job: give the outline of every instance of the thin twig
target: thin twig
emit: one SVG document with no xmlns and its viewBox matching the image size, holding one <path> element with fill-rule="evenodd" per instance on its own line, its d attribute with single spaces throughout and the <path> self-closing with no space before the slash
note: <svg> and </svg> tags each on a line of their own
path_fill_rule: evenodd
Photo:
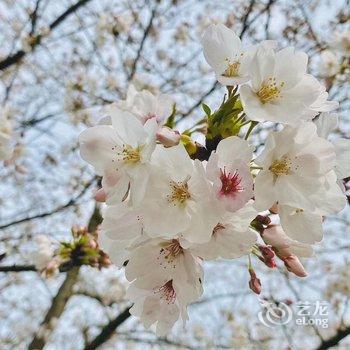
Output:
<svg viewBox="0 0 350 350">
<path fill-rule="evenodd" d="M 51 31 L 57 27 L 69 16 L 91 0 L 79 0 L 78 2 L 70 7 L 65 11 L 49 25 L 49 27 L 50 31 Z M 17 63 L 25 57 L 27 53 L 25 50 L 21 49 L 15 53 L 9 56 L 0 62 L 0 70 L 4 70 L 13 65 Z M 41 39 L 40 35 L 38 35 L 37 39 L 32 45 L 32 50 L 37 46 L 40 44 L 40 39 Z M 32 36 L 35 33 L 31 33 Z"/>
</svg>

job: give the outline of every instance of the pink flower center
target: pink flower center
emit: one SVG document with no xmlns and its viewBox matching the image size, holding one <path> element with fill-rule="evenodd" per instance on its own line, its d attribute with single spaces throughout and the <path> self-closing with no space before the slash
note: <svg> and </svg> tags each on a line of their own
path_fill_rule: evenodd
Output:
<svg viewBox="0 0 350 350">
<path fill-rule="evenodd" d="M 172 280 L 171 280 L 167 282 L 162 286 L 154 291 L 155 294 L 160 294 L 160 298 L 169 304 L 173 304 L 175 302 L 176 298 L 176 293 L 173 287 Z"/>
<path fill-rule="evenodd" d="M 220 190 L 220 194 L 224 196 L 230 196 L 234 195 L 239 192 L 243 191 L 244 188 L 241 186 L 242 179 L 237 172 L 232 173 L 230 172 L 226 172 L 225 167 L 224 169 L 220 169 L 220 178 L 222 186 Z"/>
<path fill-rule="evenodd" d="M 183 254 L 184 251 L 179 242 L 177 239 L 173 239 L 173 240 L 162 243 L 160 245 L 159 255 L 157 256 L 157 260 L 160 266 L 164 269 L 175 269 L 177 265 L 177 260 L 179 256 L 179 255 Z"/>
</svg>

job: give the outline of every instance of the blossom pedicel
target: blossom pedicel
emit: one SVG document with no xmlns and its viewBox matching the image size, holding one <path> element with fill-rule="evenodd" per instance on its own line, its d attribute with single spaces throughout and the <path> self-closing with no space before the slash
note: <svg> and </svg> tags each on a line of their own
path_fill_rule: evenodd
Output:
<svg viewBox="0 0 350 350">
<path fill-rule="evenodd" d="M 307 274 L 299 258 L 313 256 L 313 244 L 323 240 L 322 223 L 324 216 L 338 212 L 346 205 L 346 197 L 343 192 L 342 179 L 350 175 L 350 169 L 345 160 L 350 158 L 350 145 L 348 140 L 328 141 L 327 136 L 336 126 L 336 117 L 327 113 L 338 106 L 337 102 L 329 101 L 324 87 L 314 77 L 307 73 L 307 55 L 290 47 L 278 50 L 275 42 L 267 41 L 251 47 L 244 47 L 235 33 L 223 25 L 211 25 L 203 35 L 202 42 L 205 58 L 214 71 L 219 82 L 227 87 L 228 92 L 220 106 L 213 112 L 208 105 L 202 105 L 206 116 L 194 126 L 181 134 L 175 129 L 176 111 L 172 97 L 163 94 L 154 95 L 148 91 L 138 91 L 130 85 L 126 100 L 117 102 L 103 109 L 102 122 L 82 132 L 79 139 L 81 156 L 93 166 L 102 179 L 102 189 L 95 195 L 98 201 L 107 201 L 98 241 L 100 246 L 118 267 L 125 266 L 126 277 L 131 284 L 127 293 L 134 306 L 129 311 L 140 318 L 145 327 L 155 326 L 157 334 L 164 335 L 170 330 L 178 319 L 187 320 L 187 306 L 201 297 L 203 290 L 203 261 L 221 258 L 232 259 L 249 256 L 250 288 L 256 293 L 261 293 L 261 283 L 253 268 L 251 256 L 255 256 L 270 269 L 282 262 L 289 271 L 300 277 Z M 248 139 L 255 125 L 266 121 L 280 123 L 282 127 L 268 135 L 264 149 L 257 155 Z M 190 138 L 195 131 L 204 133 L 206 141 L 204 145 L 200 145 Z M 279 219 L 280 225 L 271 225 L 271 216 Z"/>
</svg>

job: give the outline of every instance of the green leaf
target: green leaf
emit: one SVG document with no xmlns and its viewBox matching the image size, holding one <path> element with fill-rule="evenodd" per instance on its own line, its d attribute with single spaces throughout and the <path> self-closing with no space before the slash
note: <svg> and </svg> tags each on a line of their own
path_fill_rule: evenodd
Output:
<svg viewBox="0 0 350 350">
<path fill-rule="evenodd" d="M 176 103 L 175 105 L 174 103 L 172 112 L 171 114 L 167 119 L 165 124 L 164 125 L 170 128 L 173 128 L 175 125 L 176 106 Z"/>
<path fill-rule="evenodd" d="M 204 103 L 202 103 L 201 106 L 203 110 L 208 117 L 208 118 L 210 117 L 212 113 L 210 107 Z"/>
</svg>

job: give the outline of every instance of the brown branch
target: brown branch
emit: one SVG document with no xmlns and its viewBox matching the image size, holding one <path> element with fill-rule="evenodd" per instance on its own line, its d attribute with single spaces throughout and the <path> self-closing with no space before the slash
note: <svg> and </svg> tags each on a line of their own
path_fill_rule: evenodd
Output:
<svg viewBox="0 0 350 350">
<path fill-rule="evenodd" d="M 99 335 L 96 336 L 90 343 L 85 346 L 84 350 L 92 350 L 96 349 L 101 345 L 110 339 L 113 334 L 118 327 L 123 323 L 131 316 L 129 311 L 131 307 L 127 307 L 124 311 L 119 314 L 112 320 L 103 327 Z"/>
<path fill-rule="evenodd" d="M 84 195 L 91 185 L 95 182 L 95 177 L 94 179 L 87 183 L 79 194 L 74 198 L 73 198 L 63 205 L 61 205 L 54 209 L 43 213 L 37 214 L 19 219 L 0 226 L 0 230 L 3 229 L 19 224 L 33 220 L 33 219 L 42 218 L 49 216 L 62 211 L 76 204 L 79 199 Z"/>
<path fill-rule="evenodd" d="M 34 9 L 30 15 L 31 23 L 31 28 L 30 35 L 33 35 L 35 31 L 36 26 L 38 18 L 38 13 L 40 5 L 40 2 L 43 0 L 37 0 Z"/>
<path fill-rule="evenodd" d="M 65 11 L 49 25 L 49 27 L 50 31 L 51 31 L 61 24 L 64 20 L 81 7 L 87 3 L 92 0 L 79 0 L 78 2 L 70 7 Z M 19 50 L 15 53 L 9 56 L 0 62 L 0 70 L 4 70 L 11 66 L 12 65 L 17 63 L 21 60 L 26 56 L 27 52 L 22 49 L 20 50 Z M 37 46 L 39 45 L 41 40 L 40 41 L 41 37 L 39 34 L 36 41 L 32 44 L 32 50 Z M 33 35 L 34 33 L 30 34 Z"/>
<path fill-rule="evenodd" d="M 78 278 L 80 267 L 78 266 L 73 266 L 67 273 L 64 281 L 53 300 L 51 305 L 45 316 L 44 320 L 41 324 L 39 331 L 35 335 L 33 339 L 28 348 L 28 350 L 39 350 L 43 349 L 46 343 L 48 337 L 53 330 L 54 326 L 51 321 L 59 318 L 63 312 L 68 301 L 73 294 L 73 288 Z M 101 221 L 100 212 L 96 204 L 94 211 L 91 216 L 88 225 L 90 232 L 94 232 L 97 228 Z"/>
<path fill-rule="evenodd" d="M 245 28 L 243 26 L 240 36 L 241 39 L 248 28 L 249 30 L 249 26 L 253 24 L 260 16 L 266 12 L 268 13 L 268 16 L 271 9 L 272 5 L 278 1 L 276 0 L 269 0 L 266 4 L 264 8 L 260 11 L 251 19 L 247 25 L 247 28 L 243 29 Z M 242 30 L 244 29 L 244 31 Z"/>
<path fill-rule="evenodd" d="M 145 30 L 136 55 L 135 59 L 134 59 L 128 79 L 128 81 L 131 81 L 133 78 L 136 72 L 138 63 L 141 56 L 142 51 L 146 40 L 152 28 L 154 17 L 155 19 L 156 13 L 156 9 L 155 7 L 152 11 L 148 24 Z"/>
<path fill-rule="evenodd" d="M 37 271 L 36 267 L 33 265 L 11 265 L 7 266 L 0 266 L 0 272 L 14 272 L 31 271 Z"/>
<path fill-rule="evenodd" d="M 66 304 L 73 292 L 73 287 L 77 280 L 79 272 L 79 267 L 74 267 L 69 271 L 68 271 L 65 279 L 58 292 L 52 301 L 51 307 L 49 309 L 40 327 L 40 331 L 36 334 L 29 346 L 27 350 L 39 350 L 44 348 L 46 341 L 46 336 L 48 332 L 51 332 L 54 327 L 53 326 L 51 321 L 60 317 L 64 310 Z"/>
<path fill-rule="evenodd" d="M 342 329 L 339 329 L 335 335 L 328 339 L 322 341 L 320 345 L 315 349 L 318 350 L 325 350 L 335 346 L 343 339 L 347 337 L 350 333 L 350 326 L 347 327 Z"/>
<path fill-rule="evenodd" d="M 248 28 L 249 28 L 250 24 L 249 22 L 248 24 L 248 19 L 252 11 L 256 1 L 255 0 L 251 0 L 246 12 L 244 16 L 243 15 L 242 24 L 242 28 L 239 36 L 242 38 Z"/>
</svg>

